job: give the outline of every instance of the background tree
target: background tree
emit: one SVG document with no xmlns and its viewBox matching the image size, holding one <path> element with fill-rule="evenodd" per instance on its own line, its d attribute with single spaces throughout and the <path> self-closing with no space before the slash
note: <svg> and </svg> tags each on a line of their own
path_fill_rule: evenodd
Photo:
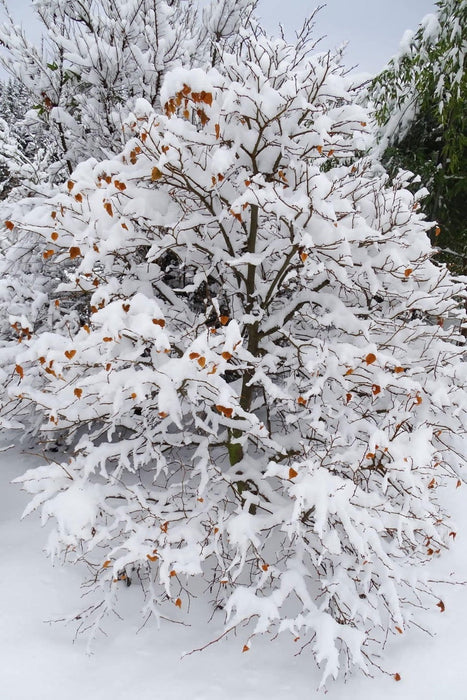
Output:
<svg viewBox="0 0 467 700">
<path fill-rule="evenodd" d="M 438 4 L 438 14 L 426 16 L 415 34 L 407 33 L 403 39 L 401 52 L 390 61 L 386 69 L 373 80 L 370 90 L 380 128 L 380 149 L 391 173 L 395 173 L 399 167 L 406 168 L 420 175 L 430 192 L 423 206 L 429 218 L 439 223 L 439 227 L 432 230 L 433 241 L 442 248 L 442 259 L 448 261 L 452 268 L 465 274 L 467 270 L 467 72 L 466 60 L 467 32 L 467 0 L 441 0 Z"/>
<path fill-rule="evenodd" d="M 424 566 L 448 545 L 451 526 L 437 499 L 437 487 L 460 473 L 465 415 L 460 339 L 456 327 L 443 328 L 444 316 L 463 316 L 458 300 L 462 290 L 445 268 L 434 264 L 425 218 L 417 211 L 419 196 L 406 189 L 412 178 L 403 173 L 390 184 L 381 165 L 365 154 L 373 144 L 365 110 L 357 104 L 352 80 L 331 54 L 311 55 L 310 21 L 294 45 L 267 39 L 253 23 L 232 54 L 220 46 L 214 69 L 176 68 L 167 74 L 160 94 L 160 111 L 145 100 L 138 101 L 124 128 L 128 143 L 118 156 L 81 163 L 63 186 L 5 224 L 17 236 L 10 255 L 20 261 L 24 235 L 33 240 L 51 281 L 46 302 L 47 325 L 36 324 L 38 300 L 25 300 L 8 319 L 18 342 L 4 350 L 4 381 L 11 401 L 3 403 L 3 415 L 27 425 L 40 423 L 44 448 L 59 435 L 68 447 L 20 479 L 32 496 L 28 512 L 41 506 L 44 519 L 56 519 L 48 551 L 87 565 L 94 597 L 76 619 L 95 632 L 130 580 L 142 583 L 146 612 L 159 616 L 184 615 L 193 593 L 209 590 L 228 614 L 227 628 L 241 628 L 246 651 L 257 633 L 285 631 L 307 644 L 323 669 L 323 681 L 352 665 L 368 670 L 375 636 L 404 631 L 420 604 L 444 606 L 425 582 Z"/>
</svg>

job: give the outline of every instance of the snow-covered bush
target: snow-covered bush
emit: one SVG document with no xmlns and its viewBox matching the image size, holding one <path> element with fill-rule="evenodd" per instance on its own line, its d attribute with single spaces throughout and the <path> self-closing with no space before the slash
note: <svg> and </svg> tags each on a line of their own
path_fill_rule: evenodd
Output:
<svg viewBox="0 0 467 700">
<path fill-rule="evenodd" d="M 184 616 L 200 579 L 226 610 L 228 628 L 241 627 L 245 651 L 258 633 L 285 631 L 309 646 L 326 679 L 348 666 L 370 668 L 375 638 L 409 628 L 418 607 L 439 602 L 426 582 L 425 564 L 449 543 L 449 521 L 438 504 L 437 489 L 451 477 L 459 480 L 464 422 L 460 336 L 454 327 L 443 328 L 444 317 L 463 314 L 458 301 L 463 287 L 430 260 L 429 224 L 418 212 L 418 199 L 405 188 L 411 176 L 403 173 L 389 188 L 384 170 L 367 155 L 372 140 L 364 110 L 356 104 L 350 79 L 329 54 L 310 55 L 307 31 L 295 46 L 267 38 L 257 31 L 243 34 L 236 54 L 221 52 L 215 69 L 175 69 L 165 78 L 159 111 L 141 99 L 126 124 L 127 146 L 117 158 L 81 162 L 65 185 L 44 203 L 6 225 L 19 235 L 32 236 L 56 286 L 49 294 L 47 327 L 42 333 L 33 323 L 35 298 L 8 319 L 19 340 L 8 388 L 15 416 L 41 415 L 44 440 L 66 440 L 67 451 L 21 478 L 32 499 L 27 512 L 41 507 L 44 520 L 55 519 L 49 554 L 88 565 L 94 598 L 79 615 L 80 624 L 95 629 L 117 604 L 129 578 L 142 584 L 148 612 Z"/>
</svg>

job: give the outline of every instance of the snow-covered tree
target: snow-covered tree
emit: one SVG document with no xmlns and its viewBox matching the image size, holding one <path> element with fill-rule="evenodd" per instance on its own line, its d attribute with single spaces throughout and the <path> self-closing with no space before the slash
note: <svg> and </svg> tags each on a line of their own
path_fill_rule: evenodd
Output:
<svg viewBox="0 0 467 700">
<path fill-rule="evenodd" d="M 399 54 L 394 57 L 382 73 L 375 78 L 370 89 L 380 127 L 380 149 L 389 168 L 395 173 L 399 167 L 411 170 L 420 175 L 431 192 L 424 204 L 424 210 L 430 218 L 439 222 L 439 227 L 432 230 L 434 242 L 443 249 L 444 257 L 454 269 L 465 273 L 467 269 L 467 212 L 465 204 L 467 192 L 467 0 L 441 0 L 438 4 L 438 13 L 426 16 L 415 33 L 407 32 L 404 36 Z"/>
<path fill-rule="evenodd" d="M 411 176 L 402 174 L 390 186 L 383 168 L 368 155 L 372 141 L 366 113 L 357 103 L 350 78 L 329 53 L 310 55 L 309 22 L 295 45 L 266 38 L 254 25 L 242 32 L 234 54 L 219 47 L 214 68 L 178 68 L 166 74 L 158 109 L 142 98 L 125 124 L 126 146 L 119 156 L 81 163 L 60 190 L 5 225 L 17 236 L 10 255 L 19 261 L 23 237 L 32 238 L 56 283 L 38 316 L 38 298 L 19 305 L 7 320 L 18 341 L 11 371 L 3 376 L 11 400 L 2 407 L 7 419 L 40 421 L 44 447 L 59 436 L 67 444 L 63 457 L 55 456 L 20 479 L 33 498 L 26 512 L 41 508 L 43 518 L 56 521 L 48 546 L 51 555 L 87 565 L 94 597 L 77 616 L 80 625 L 97 630 L 131 581 L 141 583 L 147 613 L 184 619 L 193 591 L 209 590 L 226 612 L 228 629 L 238 628 L 246 652 L 260 633 L 285 631 L 308 647 L 323 670 L 323 683 L 350 665 L 370 670 L 375 638 L 409 629 L 419 606 L 442 604 L 426 582 L 425 565 L 447 546 L 451 529 L 437 498 L 438 487 L 460 478 L 465 412 L 460 337 L 456 326 L 443 327 L 445 317 L 462 317 L 462 285 L 431 260 L 430 225 L 418 211 L 419 197 L 406 189 Z M 12 362 L 11 345 L 2 358 Z"/>
</svg>

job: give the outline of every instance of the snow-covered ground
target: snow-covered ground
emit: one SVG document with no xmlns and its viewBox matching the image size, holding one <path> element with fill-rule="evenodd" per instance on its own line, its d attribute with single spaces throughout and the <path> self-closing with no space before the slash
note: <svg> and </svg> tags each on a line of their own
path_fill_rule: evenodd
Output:
<svg viewBox="0 0 467 700">
<path fill-rule="evenodd" d="M 304 699 L 315 697 L 337 700 L 376 698 L 380 700 L 465 700 L 467 696 L 467 587 L 443 586 L 442 593 L 446 609 L 442 614 L 436 606 L 426 620 L 437 634 L 433 638 L 417 630 L 390 640 L 385 650 L 384 667 L 402 677 L 399 683 L 390 676 L 378 674 L 373 680 L 360 675 L 332 684 L 327 691 L 318 692 L 319 673 L 305 650 L 296 657 L 297 646 L 285 638 L 256 640 L 250 652 L 242 653 L 243 638 L 233 636 L 209 647 L 204 652 L 182 657 L 184 653 L 203 645 L 222 632 L 223 614 L 219 613 L 208 626 L 206 622 L 211 613 L 207 605 L 197 608 L 189 618 L 190 627 L 166 623 L 158 630 L 151 622 L 138 632 L 142 620 L 137 613 L 137 587 L 125 589 L 127 613 L 126 619 L 113 621 L 105 627 L 108 635 L 98 638 L 92 655 L 86 654 L 86 639 L 74 640 L 74 630 L 60 623 L 47 624 L 76 610 L 80 593 L 79 571 L 53 566 L 41 551 L 47 538 L 36 514 L 20 522 L 20 515 L 27 501 L 26 495 L 9 482 L 39 460 L 15 448 L 0 454 L 0 539 L 2 546 L 0 585 L 0 700 L 215 700 Z M 434 578 L 454 572 L 457 580 L 467 580 L 467 561 L 465 539 L 467 529 L 466 486 L 456 489 L 446 495 L 457 520 L 457 537 L 452 551 L 433 564 Z"/>
</svg>

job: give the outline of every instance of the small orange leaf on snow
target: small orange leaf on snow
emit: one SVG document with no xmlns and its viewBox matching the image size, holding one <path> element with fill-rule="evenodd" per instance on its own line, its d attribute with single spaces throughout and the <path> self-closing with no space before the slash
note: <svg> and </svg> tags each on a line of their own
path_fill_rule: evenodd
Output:
<svg viewBox="0 0 467 700">
<path fill-rule="evenodd" d="M 182 602 L 180 598 L 177 598 L 175 602 L 175 606 L 179 608 L 181 608 L 182 604 Z"/>
<path fill-rule="evenodd" d="M 307 400 L 302 396 L 299 396 L 297 400 L 297 404 L 305 406 L 307 404 Z"/>
<path fill-rule="evenodd" d="M 51 239 L 54 241 L 56 241 L 58 238 L 58 234 L 57 232 L 53 232 L 51 235 Z"/>
<path fill-rule="evenodd" d="M 372 387 L 372 391 L 375 396 L 381 392 L 381 388 L 379 385 L 375 384 L 373 384 Z"/>
<path fill-rule="evenodd" d="M 408 277 L 412 274 L 413 270 L 412 268 L 408 268 L 404 270 L 404 275 L 406 278 Z"/>
<path fill-rule="evenodd" d="M 76 350 L 72 349 L 74 350 L 68 350 L 64 353 L 67 358 L 71 360 L 76 354 Z"/>
<path fill-rule="evenodd" d="M 107 342 L 112 342 L 113 338 L 111 337 L 105 336 L 107 337 L 103 337 L 103 342 L 109 343 Z"/>
<path fill-rule="evenodd" d="M 16 374 L 17 372 L 22 380 L 24 376 L 24 372 L 23 369 L 21 365 L 17 364 L 15 367 Z"/>
<path fill-rule="evenodd" d="M 163 174 L 159 168 L 155 167 L 154 167 L 151 172 L 151 179 L 152 181 L 156 181 L 162 178 L 163 176 Z"/>
<path fill-rule="evenodd" d="M 77 257 L 81 256 L 81 252 L 79 247 L 73 246 L 74 247 L 70 247 L 69 252 L 70 258 L 73 259 L 77 258 Z"/>
<path fill-rule="evenodd" d="M 88 334 L 90 333 L 90 329 L 88 325 L 86 324 L 83 325 L 83 330 L 85 330 Z"/>
<path fill-rule="evenodd" d="M 78 399 L 81 398 L 83 391 L 81 388 L 75 388 L 74 390 L 74 394 Z"/>
<path fill-rule="evenodd" d="M 69 180 L 67 183 L 67 187 L 70 192 L 73 188 L 75 183 L 73 181 Z"/>
<path fill-rule="evenodd" d="M 222 351 L 222 358 L 228 361 L 229 360 L 232 358 L 232 354 L 229 352 L 228 351 L 224 351 L 223 353 Z"/>
<path fill-rule="evenodd" d="M 43 258 L 47 260 L 49 258 L 53 256 L 55 251 L 51 249 L 47 250 L 43 253 Z"/>
<path fill-rule="evenodd" d="M 375 457 L 375 453 L 371 452 L 368 452 L 366 455 L 366 459 L 374 459 Z"/>
<path fill-rule="evenodd" d="M 169 522 L 168 524 L 168 521 L 164 523 L 160 526 L 161 531 L 165 533 L 167 533 Z"/>
<path fill-rule="evenodd" d="M 217 122 L 215 125 L 215 131 L 216 139 L 219 139 L 220 137 L 220 126 Z"/>
<path fill-rule="evenodd" d="M 460 479 L 458 479 L 456 484 L 456 488 L 459 488 L 462 484 L 462 483 Z"/>
<path fill-rule="evenodd" d="M 126 303 L 127 304 L 123 303 L 122 306 L 122 310 L 123 308 L 124 312 L 128 312 L 130 308 L 130 304 Z"/>
<path fill-rule="evenodd" d="M 376 357 L 374 353 L 370 353 L 366 356 L 365 361 L 367 365 L 374 363 L 376 361 Z"/>
<path fill-rule="evenodd" d="M 242 651 L 243 653 L 249 651 L 250 647 L 248 645 L 244 645 Z"/>
<path fill-rule="evenodd" d="M 441 233 L 441 229 L 440 227 L 436 227 L 435 230 L 435 236 L 439 236 Z"/>
<path fill-rule="evenodd" d="M 109 216 L 113 217 L 113 210 L 112 206 L 110 202 L 104 202 L 104 206 L 103 204 L 105 210 Z"/>
<path fill-rule="evenodd" d="M 219 318 L 219 320 L 222 325 L 226 325 L 228 323 L 229 319 L 230 318 L 226 315 L 221 315 Z"/>
<path fill-rule="evenodd" d="M 38 358 L 38 359 L 40 363 L 40 364 L 44 364 L 46 362 L 45 357 L 42 356 Z"/>
<path fill-rule="evenodd" d="M 79 202 L 82 202 L 83 198 L 81 193 L 79 193 L 75 195 L 75 200 Z"/>
<path fill-rule="evenodd" d="M 456 537 L 456 535 L 457 533 L 453 531 L 452 530 L 449 534 L 449 536 L 451 536 L 454 540 Z"/>
<path fill-rule="evenodd" d="M 322 145 L 318 145 L 316 148 L 319 154 L 321 155 L 323 149 Z"/>
<path fill-rule="evenodd" d="M 264 572 L 268 571 L 269 567 L 269 565 L 265 563 L 263 563 L 261 567 Z"/>
<path fill-rule="evenodd" d="M 103 563 L 102 568 L 108 568 L 111 563 L 111 560 L 107 560 Z"/>
<path fill-rule="evenodd" d="M 441 612 L 444 612 L 445 610 L 445 606 L 443 601 L 441 600 L 436 604 L 438 608 L 439 607 Z"/>
<path fill-rule="evenodd" d="M 429 489 L 433 489 L 435 487 L 436 483 L 436 482 L 435 478 L 431 478 L 433 479 L 429 482 L 428 487 Z"/>
<path fill-rule="evenodd" d="M 353 374 L 354 370 L 351 368 L 349 368 L 345 373 L 344 377 L 345 376 L 348 376 Z"/>
<path fill-rule="evenodd" d="M 288 477 L 290 479 L 296 478 L 294 477 L 298 476 L 298 473 L 294 468 L 290 467 Z"/>
<path fill-rule="evenodd" d="M 166 418 L 168 415 L 168 413 L 163 411 L 160 411 L 158 414 L 158 416 L 162 419 Z"/>
<path fill-rule="evenodd" d="M 346 399 L 347 403 L 351 400 L 352 396 L 351 392 L 346 394 Z"/>
<path fill-rule="evenodd" d="M 170 577 L 174 577 L 176 576 L 176 572 L 175 570 L 171 570 L 170 573 Z"/>
<path fill-rule="evenodd" d="M 153 324 L 162 327 L 160 328 L 164 328 L 166 324 L 164 319 L 154 319 L 153 317 L 152 322 Z"/>
<path fill-rule="evenodd" d="M 137 395 L 134 391 L 131 395 L 131 397 L 134 401 L 137 397 Z"/>
<path fill-rule="evenodd" d="M 189 355 L 189 359 L 193 360 L 199 358 L 200 356 L 200 354 L 196 352 L 191 352 Z"/>
<path fill-rule="evenodd" d="M 395 681 L 400 681 L 401 679 L 401 677 L 399 673 L 395 673 L 397 674 L 394 674 L 394 677 Z"/>
<path fill-rule="evenodd" d="M 206 359 L 204 356 L 200 356 L 197 361 L 200 367 L 203 368 L 205 367 L 206 363 Z"/>
<path fill-rule="evenodd" d="M 304 262 L 307 260 L 308 256 L 308 254 L 304 252 L 303 251 L 300 255 L 301 261 Z"/>
<path fill-rule="evenodd" d="M 5 226 L 8 230 L 13 230 L 14 228 L 14 223 L 12 221 L 8 220 L 4 222 Z"/>
<path fill-rule="evenodd" d="M 400 627 L 396 626 L 395 628 L 396 630 L 399 634 L 403 634 L 403 630 Z"/>
<path fill-rule="evenodd" d="M 401 373 L 405 371 L 404 367 L 398 366 L 394 368 L 394 372 L 397 373 Z"/>
<path fill-rule="evenodd" d="M 154 561 L 158 560 L 158 556 L 157 555 L 153 555 L 147 554 L 147 559 L 151 561 L 152 562 L 156 562 Z"/>
<path fill-rule="evenodd" d="M 216 405 L 216 409 L 227 418 L 231 418 L 233 414 L 233 408 L 229 407 L 225 407 L 221 405 Z"/>
<path fill-rule="evenodd" d="M 418 393 L 417 396 L 415 398 L 416 404 L 419 405 L 422 403 L 422 398 Z"/>
</svg>

